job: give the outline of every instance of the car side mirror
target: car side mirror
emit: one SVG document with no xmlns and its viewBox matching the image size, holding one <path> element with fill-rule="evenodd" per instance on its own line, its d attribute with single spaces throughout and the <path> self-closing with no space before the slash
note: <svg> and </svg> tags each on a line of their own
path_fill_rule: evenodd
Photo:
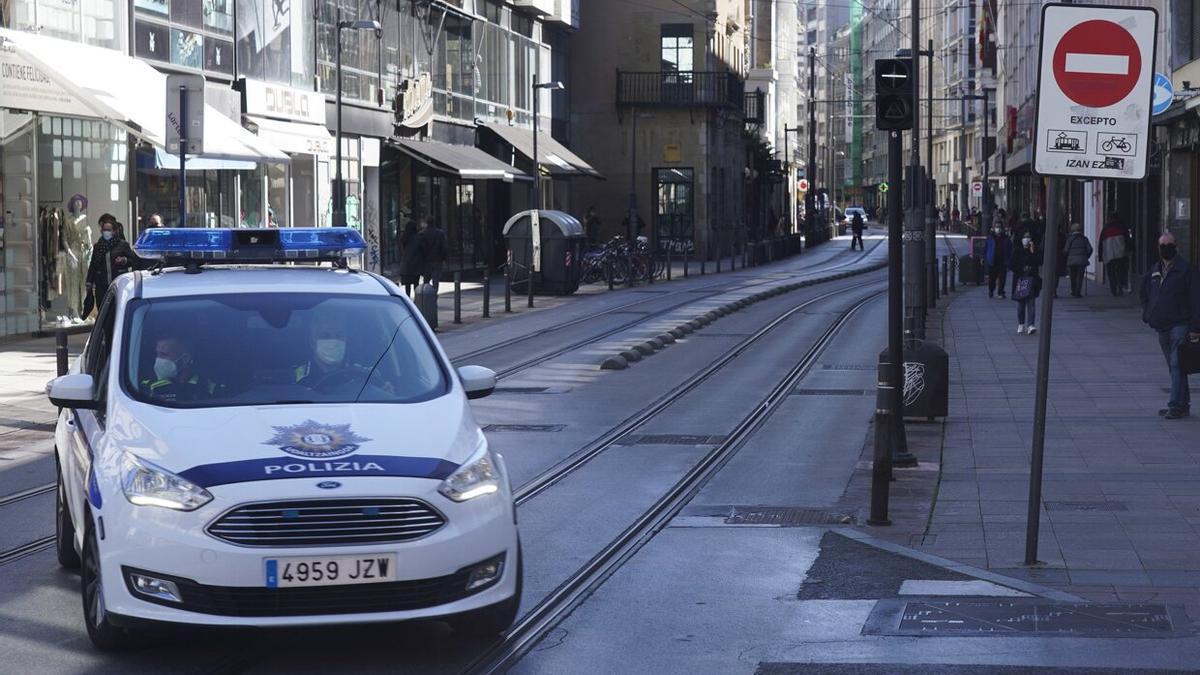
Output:
<svg viewBox="0 0 1200 675">
<path fill-rule="evenodd" d="M 98 409 L 99 405 L 95 395 L 95 383 L 93 377 L 88 374 L 68 374 L 56 378 L 50 381 L 47 387 L 47 391 L 50 402 L 57 407 L 72 409 Z"/>
<path fill-rule="evenodd" d="M 495 372 L 490 369 L 479 366 L 461 366 L 457 371 L 468 399 L 476 399 L 486 397 L 494 392 L 497 380 Z"/>
</svg>

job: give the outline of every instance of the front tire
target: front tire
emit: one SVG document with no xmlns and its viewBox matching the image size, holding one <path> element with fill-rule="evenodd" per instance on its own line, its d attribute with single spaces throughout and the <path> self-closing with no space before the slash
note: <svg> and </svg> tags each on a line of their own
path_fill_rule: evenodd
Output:
<svg viewBox="0 0 1200 675">
<path fill-rule="evenodd" d="M 81 559 L 81 590 L 84 619 L 88 635 L 95 648 L 106 652 L 127 650 L 141 645 L 142 641 L 134 631 L 114 625 L 106 608 L 103 595 L 103 585 L 99 557 L 98 544 L 93 526 L 89 522 L 85 527 L 84 544 Z"/>
<path fill-rule="evenodd" d="M 59 564 L 63 569 L 74 570 L 79 569 L 81 563 L 79 555 L 75 548 L 75 541 L 76 531 L 65 496 L 65 488 L 61 470 L 56 467 L 57 484 L 56 489 L 56 556 Z"/>
</svg>

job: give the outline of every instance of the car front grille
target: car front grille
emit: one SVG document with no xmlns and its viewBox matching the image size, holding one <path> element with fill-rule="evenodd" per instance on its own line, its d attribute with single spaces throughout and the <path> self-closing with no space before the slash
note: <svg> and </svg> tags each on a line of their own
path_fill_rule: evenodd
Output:
<svg viewBox="0 0 1200 675">
<path fill-rule="evenodd" d="M 246 504 L 225 513 L 208 526 L 207 533 L 219 539 L 243 546 L 286 547 L 338 546 L 402 542 L 422 537 L 441 528 L 446 522 L 443 516 L 423 501 L 406 498 L 366 498 L 286 501 Z"/>
<path fill-rule="evenodd" d="M 238 587 L 204 585 L 193 580 L 123 567 L 127 587 L 132 595 L 147 602 L 204 614 L 234 617 L 274 617 L 307 616 L 408 611 L 445 605 L 486 590 L 498 583 L 501 577 L 484 584 L 468 589 L 472 569 L 504 557 L 501 555 L 461 569 L 449 575 L 424 579 L 368 584 L 295 588 Z M 174 582 L 179 591 L 181 603 L 138 594 L 129 580 L 132 573 L 139 573 Z"/>
</svg>

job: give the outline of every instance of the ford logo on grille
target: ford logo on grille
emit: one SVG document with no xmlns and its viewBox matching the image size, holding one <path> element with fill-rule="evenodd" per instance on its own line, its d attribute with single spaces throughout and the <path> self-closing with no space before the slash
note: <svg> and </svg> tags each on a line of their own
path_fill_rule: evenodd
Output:
<svg viewBox="0 0 1200 675">
<path fill-rule="evenodd" d="M 337 481 L 323 481 L 319 483 L 318 482 L 317 487 L 321 489 L 335 489 L 340 488 L 342 484 Z"/>
</svg>

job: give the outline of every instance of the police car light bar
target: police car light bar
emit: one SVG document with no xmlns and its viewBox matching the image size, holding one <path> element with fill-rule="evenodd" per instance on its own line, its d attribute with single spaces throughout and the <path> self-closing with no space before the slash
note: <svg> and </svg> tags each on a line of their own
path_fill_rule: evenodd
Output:
<svg viewBox="0 0 1200 675">
<path fill-rule="evenodd" d="M 140 257 L 170 260 L 241 262 L 318 261 L 340 260 L 364 250 L 366 246 L 360 234 L 354 228 L 318 228 L 154 228 L 143 231 L 134 246 Z"/>
</svg>

